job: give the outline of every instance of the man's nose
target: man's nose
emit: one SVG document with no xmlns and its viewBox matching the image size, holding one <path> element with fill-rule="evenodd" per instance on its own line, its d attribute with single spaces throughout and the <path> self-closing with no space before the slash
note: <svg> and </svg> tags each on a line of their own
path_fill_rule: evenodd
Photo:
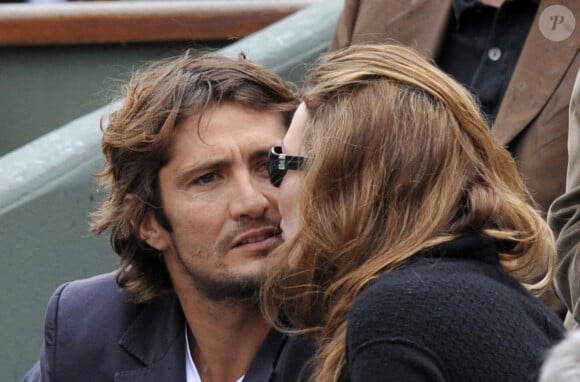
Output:
<svg viewBox="0 0 580 382">
<path fill-rule="evenodd" d="M 245 217 L 250 218 L 259 218 L 265 215 L 269 207 L 269 201 L 264 193 L 266 185 L 248 175 L 240 177 L 236 182 L 236 186 L 232 190 L 230 205 L 230 212 L 234 220 L 239 220 Z"/>
</svg>

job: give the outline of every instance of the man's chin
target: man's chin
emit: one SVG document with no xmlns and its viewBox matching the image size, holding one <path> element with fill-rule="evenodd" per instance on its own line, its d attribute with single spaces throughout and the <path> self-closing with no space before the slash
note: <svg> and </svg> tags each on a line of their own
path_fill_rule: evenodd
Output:
<svg viewBox="0 0 580 382">
<path fill-rule="evenodd" d="M 201 282 L 197 280 L 196 285 L 197 289 L 206 297 L 211 300 L 220 302 L 228 300 L 233 301 L 237 301 L 258 299 L 261 286 L 264 277 L 260 274 L 260 276 L 246 277 L 231 277 L 225 280 L 215 281 L 210 281 L 206 280 Z"/>
</svg>

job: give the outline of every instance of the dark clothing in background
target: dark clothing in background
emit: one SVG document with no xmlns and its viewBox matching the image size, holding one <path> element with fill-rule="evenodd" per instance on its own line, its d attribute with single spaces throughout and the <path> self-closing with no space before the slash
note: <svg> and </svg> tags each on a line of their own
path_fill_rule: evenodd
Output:
<svg viewBox="0 0 580 382">
<path fill-rule="evenodd" d="M 446 37 L 436 62 L 441 69 L 450 74 L 472 92 L 479 100 L 489 123 L 493 124 L 522 48 L 524 44 L 538 7 L 538 1 L 530 0 L 508 1 L 499 8 L 483 5 L 477 1 L 471 0 L 453 0 L 453 17 L 451 17 Z"/>
<path fill-rule="evenodd" d="M 514 59 L 518 56 L 507 85 L 502 82 L 506 79 L 493 79 L 487 73 L 497 67 L 486 61 L 485 43 L 481 48 L 483 56 L 478 58 L 488 66 L 476 77 L 472 90 L 478 92 L 488 85 L 499 84 L 506 89 L 486 90 L 486 95 L 478 95 L 486 104 L 493 121 L 492 131 L 499 142 L 507 147 L 515 159 L 520 173 L 531 195 L 545 214 L 553 200 L 564 192 L 567 162 L 568 106 L 575 78 L 580 66 L 580 28 L 576 19 L 576 26 L 571 35 L 562 41 L 552 41 L 541 33 L 539 18 L 551 5 L 561 5 L 575 15 L 580 15 L 580 0 L 540 0 L 532 22 L 528 25 L 530 14 L 536 6 L 532 0 L 519 0 L 515 2 L 506 1 L 496 16 L 487 16 L 496 24 L 493 28 L 484 30 L 483 34 L 496 33 L 498 44 L 517 44 L 526 29 L 527 34 L 517 55 L 515 50 L 507 55 Z M 469 73 L 460 74 L 459 69 L 450 67 L 448 56 L 442 49 L 449 50 L 455 42 L 448 40 L 461 33 L 471 19 L 484 23 L 484 19 L 470 13 L 486 7 L 474 6 L 464 11 L 457 21 L 455 8 L 461 3 L 450 0 L 421 0 L 409 1 L 387 0 L 345 0 L 344 9 L 338 22 L 331 48 L 333 50 L 353 44 L 397 42 L 414 48 L 430 59 L 441 62 L 459 81 L 470 82 Z M 473 47 L 473 64 L 465 64 L 466 70 L 477 72 L 477 48 Z M 495 92 L 501 93 L 501 99 L 495 100 L 493 106 L 487 99 Z M 519 17 L 511 16 L 520 6 L 524 13 Z M 496 63 L 503 65 L 506 53 L 504 51 Z M 462 65 L 464 58 L 456 57 L 456 65 Z M 559 28 L 570 29 L 569 25 L 561 24 Z M 459 29 L 449 28 L 458 22 Z"/>
</svg>

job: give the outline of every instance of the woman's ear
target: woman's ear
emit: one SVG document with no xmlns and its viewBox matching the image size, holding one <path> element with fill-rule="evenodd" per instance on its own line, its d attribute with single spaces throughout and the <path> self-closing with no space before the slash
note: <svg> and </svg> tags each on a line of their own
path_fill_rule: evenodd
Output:
<svg viewBox="0 0 580 382">
<path fill-rule="evenodd" d="M 137 222 L 136 213 L 132 213 L 130 217 L 131 225 L 139 224 L 138 229 L 140 238 L 153 248 L 160 252 L 164 251 L 168 248 L 169 242 L 169 234 L 157 220 L 156 216 L 150 208 L 148 208 L 141 222 Z M 135 208 L 130 208 L 135 202 L 139 202 L 134 194 L 130 194 L 125 197 L 125 206 L 134 211 L 138 210 Z"/>
</svg>

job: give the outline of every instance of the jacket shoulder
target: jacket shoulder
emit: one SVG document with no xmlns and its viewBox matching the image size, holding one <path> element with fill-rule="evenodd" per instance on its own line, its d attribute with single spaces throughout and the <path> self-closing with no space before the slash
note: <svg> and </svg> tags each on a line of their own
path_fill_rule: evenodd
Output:
<svg viewBox="0 0 580 382">
<path fill-rule="evenodd" d="M 98 275 L 89 278 L 77 280 L 65 283 L 58 287 L 52 296 L 49 302 L 49 312 L 51 309 L 66 310 L 68 316 L 78 314 L 86 317 L 103 312 L 111 315 L 111 309 L 120 310 L 118 309 L 129 308 L 132 304 L 131 297 L 118 286 L 116 282 L 116 272 Z"/>
<path fill-rule="evenodd" d="M 131 297 L 116 284 L 115 277 L 116 273 L 112 272 L 66 283 L 57 288 L 49 302 L 46 315 L 45 326 L 45 345 L 54 345 L 55 350 L 66 352 L 67 348 L 74 352 L 100 343 L 117 342 L 120 336 L 139 311 L 139 305 L 132 302 Z"/>
</svg>

